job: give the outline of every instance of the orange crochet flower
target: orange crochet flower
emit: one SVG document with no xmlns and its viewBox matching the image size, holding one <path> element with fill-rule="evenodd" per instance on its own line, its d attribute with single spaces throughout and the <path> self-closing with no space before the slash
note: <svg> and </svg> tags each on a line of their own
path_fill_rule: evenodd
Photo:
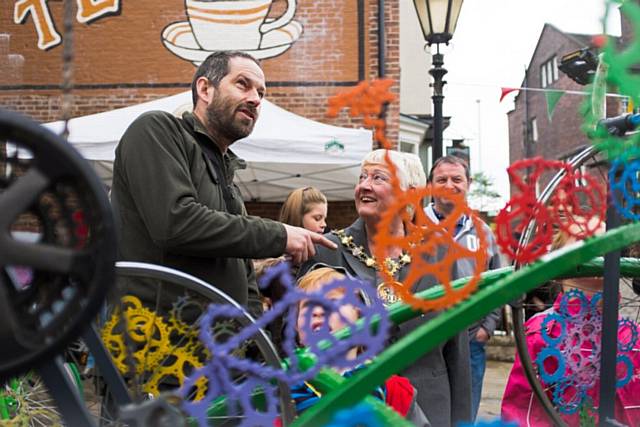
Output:
<svg viewBox="0 0 640 427">
<path fill-rule="evenodd" d="M 449 307 L 465 299 L 476 290 L 481 274 L 486 268 L 488 260 L 487 251 L 487 238 L 483 223 L 474 211 L 470 209 L 461 195 L 452 193 L 445 189 L 434 189 L 429 186 L 410 189 L 399 194 L 394 204 L 383 213 L 374 237 L 372 250 L 375 258 L 379 260 L 388 258 L 390 248 L 400 248 L 412 258 L 407 273 L 401 281 L 389 270 L 387 263 L 381 263 L 380 273 L 386 285 L 390 285 L 401 300 L 415 308 L 424 311 L 436 310 Z M 454 206 L 453 211 L 444 219 L 438 223 L 433 222 L 426 214 L 422 207 L 424 199 L 432 197 L 448 199 Z M 443 286 L 444 295 L 434 300 L 423 300 L 414 296 L 414 286 L 425 276 L 430 276 Z M 456 222 L 464 215 L 468 216 L 474 224 L 477 234 L 477 246 L 470 248 L 455 240 Z M 470 259 L 475 265 L 474 273 L 465 286 L 455 289 L 451 286 L 454 263 L 464 259 Z M 405 236 L 392 236 L 390 232 L 391 226 L 400 217 L 405 227 Z"/>
<path fill-rule="evenodd" d="M 344 108 L 348 108 L 350 117 L 363 117 L 363 122 L 365 126 L 374 130 L 374 138 L 382 148 L 390 149 L 391 145 L 385 135 L 386 123 L 384 119 L 379 118 L 385 104 L 394 101 L 397 97 L 389 91 L 394 82 L 392 79 L 378 79 L 370 82 L 366 81 L 361 82 L 355 87 L 329 98 L 327 114 L 331 117 L 337 116 L 340 110 Z"/>
</svg>

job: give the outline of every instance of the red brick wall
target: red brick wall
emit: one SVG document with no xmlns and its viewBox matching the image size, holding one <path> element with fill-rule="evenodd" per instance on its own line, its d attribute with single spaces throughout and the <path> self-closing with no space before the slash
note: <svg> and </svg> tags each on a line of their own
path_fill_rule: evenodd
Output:
<svg viewBox="0 0 640 427">
<path fill-rule="evenodd" d="M 166 2 L 166 7 L 158 7 L 158 0 L 136 0 L 136 4 L 123 0 L 120 15 L 101 18 L 88 25 L 75 23 L 75 82 L 86 87 L 74 89 L 71 117 L 75 117 L 128 106 L 174 94 L 186 90 L 195 69 L 193 65 L 168 53 L 158 40 L 162 28 L 170 22 L 186 19 L 182 2 Z M 263 61 L 268 87 L 268 99 L 291 112 L 329 124 L 348 127 L 361 127 L 362 121 L 343 112 L 336 118 L 326 118 L 327 98 L 349 88 L 348 82 L 356 83 L 362 76 L 367 79 L 378 78 L 378 0 L 299 0 L 295 17 L 304 27 L 302 36 L 289 50 L 280 56 Z M 0 106 L 22 113 L 42 123 L 61 119 L 61 92 L 55 88 L 61 81 L 61 45 L 44 52 L 37 48 L 33 23 L 30 17 L 23 25 L 13 24 L 11 12 L 0 15 L 0 26 L 5 35 L 0 34 L 0 94 Z M 399 95 L 399 8 L 397 2 L 386 0 L 385 5 L 386 77 L 396 80 L 392 92 Z M 330 205 L 329 222 L 332 227 L 348 226 L 356 217 L 352 202 L 337 202 Z M 395 101 L 387 109 L 387 138 L 397 146 L 399 122 L 399 102 Z M 248 203 L 250 213 L 276 218 L 280 204 L 262 203 Z M 62 31 L 62 2 L 48 2 L 57 29 Z M 286 6 L 285 0 L 274 0 L 270 16 L 279 16 Z M 111 84 L 109 88 L 85 88 L 92 84 Z M 359 40 L 363 43 L 364 62 L 360 64 Z M 130 82 L 142 83 L 144 87 L 123 87 Z M 358 5 L 362 7 L 363 22 L 358 22 Z M 153 83 L 160 83 L 171 87 L 153 87 Z M 33 88 L 44 84 L 47 88 Z M 150 25 L 140 25 L 144 20 Z"/>
<path fill-rule="evenodd" d="M 331 229 L 335 229 L 344 228 L 348 226 L 357 219 L 357 213 L 355 209 L 353 201 L 338 201 L 334 202 L 329 202 L 328 209 L 327 226 Z M 282 205 L 281 203 L 271 203 L 247 202 L 246 207 L 249 214 L 266 218 L 277 220 L 279 216 L 280 209 Z"/>
<path fill-rule="evenodd" d="M 153 91 L 136 89 L 118 90 L 78 90 L 73 92 L 73 103 L 71 116 L 74 117 L 97 113 L 153 100 L 174 94 L 175 90 L 162 89 Z M 40 122 L 48 122 L 62 119 L 61 103 L 62 97 L 58 91 L 20 90 L 22 91 L 0 92 L 0 106 L 26 115 Z"/>
<path fill-rule="evenodd" d="M 169 53 L 158 40 L 163 27 L 169 23 L 187 19 L 182 4 L 167 3 L 167 7 L 159 9 L 157 0 L 137 0 L 135 5 L 123 0 L 120 15 L 103 17 L 88 25 L 75 22 L 75 82 L 80 85 L 111 84 L 108 89 L 76 89 L 72 117 L 105 111 L 177 93 L 188 88 L 182 85 L 189 83 L 195 69 L 193 65 Z M 345 112 L 335 119 L 325 117 L 327 98 L 346 88 L 344 84 L 357 82 L 361 77 L 376 78 L 378 73 L 377 48 L 377 0 L 299 0 L 295 19 L 303 25 L 303 34 L 291 48 L 280 56 L 263 61 L 269 88 L 269 99 L 284 108 L 311 119 L 341 126 L 361 126 L 361 120 L 350 118 Z M 42 52 L 36 45 L 36 33 L 30 16 L 22 26 L 12 22 L 12 12 L 0 15 L 0 97 L 0 106 L 24 113 L 39 121 L 60 120 L 60 92 L 54 88 L 61 83 L 61 45 Z M 394 92 L 398 95 L 399 67 L 399 10 L 397 2 L 386 1 L 386 75 L 396 81 Z M 395 102 L 388 110 L 388 136 L 395 144 L 398 133 L 399 102 Z M 62 36 L 62 2 L 48 2 L 51 16 Z M 286 5 L 285 0 L 274 0 L 270 16 L 280 16 Z M 359 41 L 363 42 L 364 62 L 359 64 Z M 132 83 L 147 85 L 143 88 L 126 88 Z M 358 22 L 358 6 L 363 11 L 363 22 Z M 155 83 L 165 84 L 170 88 L 149 87 Z M 34 84 L 47 87 L 33 90 Z"/>
</svg>

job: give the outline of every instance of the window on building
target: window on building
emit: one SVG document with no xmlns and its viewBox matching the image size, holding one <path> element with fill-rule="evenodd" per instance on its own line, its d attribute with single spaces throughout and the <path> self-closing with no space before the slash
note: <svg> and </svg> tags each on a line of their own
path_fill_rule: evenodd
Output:
<svg viewBox="0 0 640 427">
<path fill-rule="evenodd" d="M 537 142 L 538 140 L 538 135 L 537 120 L 536 118 L 532 118 L 529 123 L 531 141 L 533 142 Z"/>
<path fill-rule="evenodd" d="M 425 169 L 425 174 L 430 170 L 432 162 L 432 149 L 431 144 L 423 143 L 418 148 L 418 155 Z"/>
<path fill-rule="evenodd" d="M 542 64 L 540 68 L 541 78 L 541 87 L 544 88 L 548 86 L 554 82 L 559 78 L 557 62 L 557 57 L 555 56 L 550 59 Z"/>
<path fill-rule="evenodd" d="M 404 152 L 416 154 L 418 153 L 418 144 L 406 141 L 400 141 L 399 147 L 399 151 Z"/>
</svg>

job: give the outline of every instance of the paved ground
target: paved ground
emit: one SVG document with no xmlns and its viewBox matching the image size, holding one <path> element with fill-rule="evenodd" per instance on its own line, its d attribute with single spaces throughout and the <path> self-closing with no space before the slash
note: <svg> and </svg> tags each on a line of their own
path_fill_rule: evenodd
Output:
<svg viewBox="0 0 640 427">
<path fill-rule="evenodd" d="M 478 420 L 494 420 L 500 416 L 500 405 L 508 376 L 511 369 L 512 363 L 493 361 L 489 360 L 487 363 L 483 387 L 483 393 L 478 414 Z"/>
</svg>

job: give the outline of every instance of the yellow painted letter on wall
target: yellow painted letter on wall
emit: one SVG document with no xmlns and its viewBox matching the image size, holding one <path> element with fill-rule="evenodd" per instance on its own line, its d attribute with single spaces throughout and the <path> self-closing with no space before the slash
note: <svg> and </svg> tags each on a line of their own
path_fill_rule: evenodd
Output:
<svg viewBox="0 0 640 427">
<path fill-rule="evenodd" d="M 55 27 L 45 0 L 19 0 L 15 3 L 14 10 L 14 23 L 19 24 L 25 24 L 28 13 L 30 13 L 36 29 L 38 37 L 38 49 L 47 50 L 60 44 L 62 39 Z"/>
<path fill-rule="evenodd" d="M 77 0 L 78 7 L 77 18 L 78 22 L 83 23 L 88 23 L 108 14 L 118 12 L 120 7 L 120 0 Z"/>
</svg>

